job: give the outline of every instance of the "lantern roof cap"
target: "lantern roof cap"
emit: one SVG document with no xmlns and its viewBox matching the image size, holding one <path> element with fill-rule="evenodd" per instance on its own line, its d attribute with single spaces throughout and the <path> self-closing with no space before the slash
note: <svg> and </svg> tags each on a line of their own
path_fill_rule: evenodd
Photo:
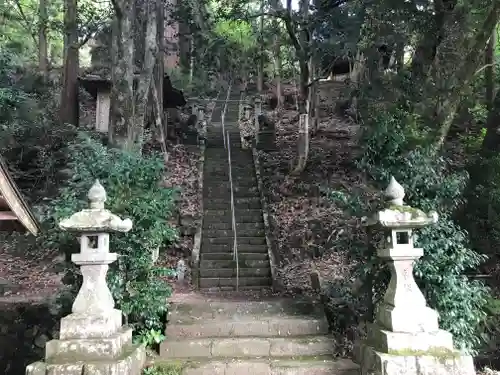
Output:
<svg viewBox="0 0 500 375">
<path fill-rule="evenodd" d="M 362 220 L 364 225 L 369 226 L 378 226 L 395 229 L 405 229 L 420 228 L 437 222 L 438 218 L 438 214 L 433 210 L 427 214 L 421 210 L 404 204 L 403 199 L 405 196 L 405 191 L 402 185 L 401 186 L 392 175 L 389 185 L 384 192 L 386 200 L 386 207 L 376 213 L 370 218 L 364 217 Z"/>
</svg>

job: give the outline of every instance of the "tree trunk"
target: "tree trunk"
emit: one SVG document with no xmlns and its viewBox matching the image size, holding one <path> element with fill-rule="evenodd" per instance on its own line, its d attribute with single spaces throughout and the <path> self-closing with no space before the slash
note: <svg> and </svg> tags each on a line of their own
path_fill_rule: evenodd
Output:
<svg viewBox="0 0 500 375">
<path fill-rule="evenodd" d="M 494 30 L 490 37 L 485 53 L 485 66 L 486 64 L 485 73 L 485 99 L 488 110 L 491 111 L 493 108 L 493 104 L 495 92 L 495 76 L 494 74 L 495 70 L 495 66 L 494 55 L 496 43 L 496 30 Z"/>
<path fill-rule="evenodd" d="M 165 27 L 164 22 L 164 17 L 165 5 L 163 0 L 156 0 L 157 20 L 157 45 L 158 43 L 157 59 L 154 76 L 156 81 L 156 93 L 158 101 L 159 111 L 159 115 L 163 122 L 163 115 L 164 111 L 163 104 L 163 88 L 164 66 L 164 46 L 165 48 L 164 31 Z"/>
<path fill-rule="evenodd" d="M 63 84 L 61 96 L 60 119 L 62 123 L 66 123 L 78 126 L 79 115 L 78 94 L 78 81 L 79 59 L 78 33 L 77 24 L 77 0 L 65 0 L 65 7 L 64 23 L 65 33 L 64 63 Z"/>
<path fill-rule="evenodd" d="M 257 89 L 260 95 L 262 94 L 264 86 L 264 34 L 263 36 L 264 30 L 264 15 L 263 17 L 264 9 L 264 0 L 259 0 L 261 1 L 260 8 L 260 14 L 261 12 L 260 20 L 259 43 L 260 54 L 259 58 L 258 75 Z"/>
<path fill-rule="evenodd" d="M 45 77 L 48 72 L 48 55 L 47 32 L 47 5 L 46 0 L 39 0 L 39 14 L 38 37 L 38 69 L 41 74 Z"/>
<path fill-rule="evenodd" d="M 134 150 L 138 151 L 142 150 L 144 127 L 147 106 L 154 69 L 157 58 L 158 45 L 157 42 L 157 12 L 155 0 L 147 0 L 146 20 L 147 18 L 145 41 L 145 49 L 143 63 L 135 97 L 135 106 L 134 120 L 130 125 L 128 132 L 128 143 Z"/>
<path fill-rule="evenodd" d="M 298 149 L 298 153 L 297 164 L 290 174 L 293 176 L 297 176 L 304 171 L 307 164 L 308 155 L 309 151 L 309 114 L 301 114 L 299 118 L 299 135 L 297 143 Z"/>
<path fill-rule="evenodd" d="M 446 18 L 452 13 L 457 4 L 457 0 L 436 0 L 434 3 L 434 16 L 432 24 L 427 28 L 428 32 L 423 35 L 422 36 L 418 45 L 417 45 L 411 66 L 412 71 L 412 75 L 417 81 L 426 77 L 430 67 L 432 64 L 436 54 L 437 47 L 444 37 L 444 33 L 446 32 L 446 28 L 444 27 Z"/>
<path fill-rule="evenodd" d="M 482 144 L 482 153 L 495 152 L 500 152 L 500 96 L 497 92 L 494 99 L 492 108 L 489 113 L 486 124 L 486 134 Z"/>
<path fill-rule="evenodd" d="M 487 42 L 496 26 L 500 15 L 500 0 L 494 0 L 492 5 L 479 30 L 473 38 L 467 53 L 459 63 L 457 69 L 451 74 L 446 74 L 446 70 L 451 62 L 442 66 L 439 62 L 438 56 L 446 54 L 448 45 L 452 43 L 456 45 L 456 30 L 452 30 L 449 34 L 445 36 L 442 45 L 439 46 L 431 71 L 436 72 L 434 76 L 436 80 L 429 80 L 428 88 L 423 92 L 435 92 L 435 88 L 434 81 L 444 82 L 445 87 L 439 88 L 441 95 L 437 97 L 433 118 L 434 122 L 438 127 L 437 135 L 435 144 L 438 149 L 443 145 L 460 103 L 460 98 L 464 88 L 468 86 L 474 75 Z M 428 94 L 428 98 L 436 97 Z M 443 47 L 443 51 L 439 50 Z"/>
<path fill-rule="evenodd" d="M 111 71 L 112 79 L 110 125 L 108 135 L 109 144 L 118 147 L 128 148 L 127 141 L 127 131 L 133 127 L 134 115 L 134 95 L 133 90 L 134 68 L 134 43 L 132 27 L 134 0 L 113 0 L 113 4 L 116 16 L 114 23 L 112 39 L 113 41 L 113 62 Z"/>
<path fill-rule="evenodd" d="M 281 108 L 284 102 L 283 98 L 282 89 L 282 78 L 281 80 L 282 62 L 280 53 L 281 51 L 281 43 L 279 33 L 277 32 L 274 43 L 274 68 L 275 66 L 274 72 L 275 72 L 274 76 L 276 84 L 277 108 Z"/>
</svg>

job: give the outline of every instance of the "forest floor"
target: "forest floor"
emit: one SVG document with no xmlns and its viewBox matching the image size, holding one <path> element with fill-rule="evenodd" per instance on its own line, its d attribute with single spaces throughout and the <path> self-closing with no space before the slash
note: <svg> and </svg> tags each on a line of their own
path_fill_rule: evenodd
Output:
<svg viewBox="0 0 500 375">
<path fill-rule="evenodd" d="M 348 119 L 338 116 L 335 112 L 335 102 L 339 94 L 339 83 L 322 83 L 320 91 L 321 101 L 318 130 L 311 139 L 308 160 L 305 170 L 298 177 L 290 177 L 290 172 L 296 159 L 298 131 L 298 112 L 292 109 L 268 112 L 267 115 L 275 121 L 277 136 L 277 151 L 259 153 L 262 166 L 265 189 L 268 196 L 273 235 L 276 241 L 280 257 L 280 278 L 285 290 L 291 293 L 312 293 L 310 275 L 313 270 L 317 271 L 324 280 L 340 279 L 352 281 L 353 262 L 347 258 L 348 249 L 343 244 L 364 235 L 360 225 L 360 218 L 346 216 L 343 209 L 332 198 L 333 192 L 338 191 L 348 194 L 357 193 L 369 200 L 374 193 L 354 164 L 354 159 L 358 150 L 357 144 L 358 126 Z"/>
</svg>

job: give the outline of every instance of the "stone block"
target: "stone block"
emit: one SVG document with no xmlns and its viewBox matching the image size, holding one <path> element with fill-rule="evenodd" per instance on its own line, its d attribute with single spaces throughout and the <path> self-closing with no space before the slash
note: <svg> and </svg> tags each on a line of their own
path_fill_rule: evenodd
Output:
<svg viewBox="0 0 500 375">
<path fill-rule="evenodd" d="M 122 311 L 115 309 L 100 315 L 99 316 L 73 313 L 61 319 L 60 338 L 62 340 L 78 338 L 78 339 L 95 338 L 102 338 L 109 337 L 116 333 L 122 326 Z"/>
<path fill-rule="evenodd" d="M 361 375 L 467 375 L 475 375 L 473 360 L 471 356 L 463 355 L 459 352 L 454 350 L 446 351 L 402 351 L 396 354 L 389 354 L 378 352 L 372 347 L 364 344 L 361 348 Z"/>
<path fill-rule="evenodd" d="M 146 351 L 144 345 L 136 345 L 129 347 L 128 351 L 124 352 L 121 358 L 117 360 L 85 363 L 83 375 L 141 375 L 146 361 Z"/>
<path fill-rule="evenodd" d="M 210 357 L 212 352 L 212 341 L 209 339 L 202 339 L 195 341 L 185 340 L 175 341 L 167 339 L 160 344 L 160 353 L 162 358 L 184 358 L 188 357 L 195 358 L 206 357 Z"/>
<path fill-rule="evenodd" d="M 269 356 L 271 343 L 267 339 L 251 338 L 252 339 L 240 338 L 236 339 L 222 339 L 213 341 L 212 354 L 215 357 L 231 357 L 235 358 L 248 357 L 256 357 Z"/>
<path fill-rule="evenodd" d="M 276 338 L 272 340 L 270 352 L 270 356 L 281 357 L 310 356 L 320 356 L 333 354 L 333 344 L 332 340 L 326 337 L 318 337 L 316 338 L 298 338 L 294 339 L 290 338 Z"/>
<path fill-rule="evenodd" d="M 132 328 L 122 327 L 117 333 L 107 338 L 81 339 L 53 340 L 46 343 L 46 360 L 50 361 L 53 358 L 78 358 L 87 361 L 104 359 L 103 360 L 118 358 L 125 346 L 129 346 L 132 342 Z"/>
<path fill-rule="evenodd" d="M 442 350 L 453 350 L 453 337 L 451 333 L 443 330 L 439 330 L 432 332 L 418 332 L 414 333 L 400 332 L 395 332 L 384 330 L 375 324 L 370 324 L 368 331 L 368 335 L 367 339 L 369 344 L 375 348 L 375 350 L 385 353 L 410 350 L 417 351 Z"/>
<path fill-rule="evenodd" d="M 395 332 L 420 332 L 427 331 L 431 332 L 439 330 L 438 319 L 438 315 L 436 311 L 426 306 L 422 306 L 417 308 L 415 306 L 395 307 L 384 303 L 378 307 L 376 315 L 377 317 L 377 322 L 385 329 Z"/>
<path fill-rule="evenodd" d="M 35 362 L 27 366 L 25 374 L 28 375 L 45 375 L 46 373 L 46 365 L 44 362 L 38 361 L 40 362 Z"/>
<path fill-rule="evenodd" d="M 112 360 L 104 360 L 83 362 L 75 357 L 71 362 L 57 361 L 47 363 L 37 362 L 28 366 L 26 370 L 26 375 L 141 375 L 146 359 L 146 351 L 144 345 L 131 345 L 123 352 L 119 358 Z"/>
</svg>

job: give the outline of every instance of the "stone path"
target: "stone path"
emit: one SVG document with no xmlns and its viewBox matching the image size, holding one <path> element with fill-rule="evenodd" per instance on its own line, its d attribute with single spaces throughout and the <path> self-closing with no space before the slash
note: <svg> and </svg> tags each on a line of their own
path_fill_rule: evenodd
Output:
<svg viewBox="0 0 500 375">
<path fill-rule="evenodd" d="M 334 360 L 333 355 L 333 345 L 322 306 L 317 302 L 299 298 L 287 299 L 272 295 L 270 265 L 265 236 L 262 211 L 251 151 L 242 150 L 237 122 L 239 93 L 232 92 L 224 126 L 230 133 L 232 168 L 236 211 L 240 291 L 235 292 L 236 278 L 236 268 L 233 259 L 233 240 L 227 151 L 224 146 L 220 124 L 220 110 L 216 109 L 211 127 L 208 132 L 204 174 L 204 216 L 200 257 L 199 292 L 176 294 L 170 299 L 169 321 L 166 330 L 166 339 L 160 347 L 160 362 L 172 363 L 183 368 L 182 375 L 358 375 L 358 367 L 349 360 Z"/>
<path fill-rule="evenodd" d="M 228 161 L 228 153 L 224 146 L 221 124 L 223 102 L 218 102 L 211 125 L 208 130 L 205 155 L 203 204 L 204 213 L 199 272 L 199 285 L 200 289 L 218 290 L 235 290 L 237 273 L 236 262 L 233 258 L 234 238 L 232 227 L 231 196 Z M 225 129 L 230 135 L 231 161 L 235 207 L 236 228 L 239 268 L 239 289 L 258 289 L 271 286 L 271 272 L 265 235 L 262 211 L 251 151 L 242 149 L 237 121 L 239 93 L 234 90 L 230 94 L 225 119 Z"/>
<path fill-rule="evenodd" d="M 191 294 L 183 298 L 179 296 L 174 299 L 166 331 L 167 340 L 161 345 L 160 354 L 162 361 L 173 361 L 184 365 L 183 375 L 339 375 L 353 375 L 358 373 L 357 366 L 348 360 L 333 360 L 332 355 L 333 346 L 332 339 L 328 334 L 328 327 L 322 307 L 319 303 L 298 299 L 270 298 L 262 300 L 251 300 L 243 296 L 239 299 L 214 297 L 201 294 Z"/>
</svg>

